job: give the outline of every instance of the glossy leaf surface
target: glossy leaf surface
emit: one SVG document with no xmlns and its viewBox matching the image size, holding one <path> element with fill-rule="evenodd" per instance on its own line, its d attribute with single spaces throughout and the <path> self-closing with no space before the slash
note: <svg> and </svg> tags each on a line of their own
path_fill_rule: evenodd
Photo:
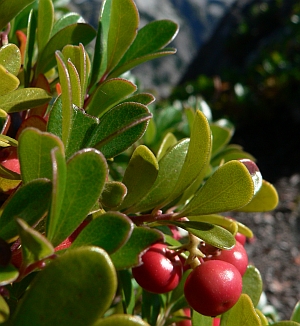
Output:
<svg viewBox="0 0 300 326">
<path fill-rule="evenodd" d="M 60 139 L 54 135 L 50 133 L 46 132 L 42 132 L 37 129 L 33 128 L 28 128 L 19 136 L 19 157 L 23 183 L 27 183 L 38 178 L 47 178 L 52 180 L 52 165 L 51 150 L 57 147 L 64 153 L 64 148 L 62 143 Z"/>
<path fill-rule="evenodd" d="M 249 212 L 262 212 L 269 211 L 275 209 L 278 204 L 279 201 L 278 194 L 274 186 L 268 182 L 264 180 L 263 179 L 262 185 L 259 191 L 258 192 L 247 205 L 239 209 L 238 210 L 238 211 Z"/>
<path fill-rule="evenodd" d="M 253 303 L 254 307 L 256 307 L 260 299 L 263 288 L 262 278 L 260 273 L 258 269 L 251 265 L 249 265 L 244 275 L 243 276 L 243 288 L 242 292 L 248 295 L 251 299 Z"/>
<path fill-rule="evenodd" d="M 100 320 L 95 324 L 92 326 L 117 326 L 115 325 L 122 326 L 149 326 L 149 324 L 142 320 L 140 317 L 136 316 L 128 315 L 116 314 Z"/>
<path fill-rule="evenodd" d="M 140 145 L 134 151 L 125 171 L 125 173 L 122 181 L 127 188 L 127 194 L 120 208 L 118 209 L 122 210 L 133 205 L 138 203 L 148 192 L 154 183 L 157 177 L 159 168 L 158 163 L 153 153 L 144 145 Z"/>
<path fill-rule="evenodd" d="M 293 313 L 292 311 L 291 321 L 299 322 L 300 324 L 300 301 L 298 301 L 294 308 Z"/>
<path fill-rule="evenodd" d="M 238 161 L 231 161 L 221 166 L 206 182 L 202 188 L 195 194 L 195 196 L 178 215 L 182 217 L 185 216 L 207 214 L 211 214 L 224 211 L 223 212 L 237 209 L 249 203 L 253 196 L 254 192 L 254 187 L 252 179 L 246 167 Z"/>
<path fill-rule="evenodd" d="M 243 293 L 238 301 L 232 308 L 222 315 L 221 324 L 221 326 L 241 325 L 246 326 L 261 326 L 260 318 L 258 316 L 256 312 L 249 296 Z"/>
<path fill-rule="evenodd" d="M 0 237 L 6 240 L 15 237 L 18 233 L 17 225 L 13 217 L 19 217 L 26 221 L 29 225 L 33 225 L 43 217 L 48 210 L 51 198 L 52 185 L 50 181 L 46 179 L 36 179 L 21 187 L 7 203 L 0 218 Z"/>
<path fill-rule="evenodd" d="M 67 163 L 67 171 L 66 186 L 59 216 L 49 222 L 49 228 L 52 232 L 47 234 L 47 236 L 54 246 L 58 245 L 72 233 L 76 229 L 89 213 L 101 194 L 107 174 L 107 163 L 103 156 L 99 151 L 92 149 L 87 149 L 78 152 L 71 157 Z"/>
<path fill-rule="evenodd" d="M 78 23 L 84 23 L 84 19 L 77 13 L 73 12 L 69 12 L 67 13 L 61 17 L 54 23 L 51 34 L 51 37 L 64 28 L 70 25 L 72 25 Z"/>
<path fill-rule="evenodd" d="M 49 102 L 51 98 L 47 92 L 43 89 L 37 88 L 20 88 L 8 94 L 4 95 L 0 97 L 0 108 L 8 113 L 24 111 L 32 108 Z"/>
<path fill-rule="evenodd" d="M 93 116 L 100 117 L 112 107 L 120 102 L 125 98 L 136 91 L 138 87 L 131 82 L 127 80 L 119 78 L 114 78 L 116 79 L 111 79 L 104 82 L 99 85 L 92 96 L 86 108 L 87 113 Z"/>
<path fill-rule="evenodd" d="M 0 4 L 0 12 L 6 14 L 2 14 L 0 18 L 0 30 L 1 30 L 22 10 L 30 4 L 34 2 L 34 0 L 25 0 L 14 2 L 10 0 L 2 0 Z"/>
<path fill-rule="evenodd" d="M 139 24 L 139 17 L 137 9 L 135 3 L 131 0 L 112 0 L 111 4 L 110 13 L 110 18 L 108 35 L 107 44 L 107 64 L 106 71 L 109 72 L 117 65 L 135 38 L 137 33 L 137 29 Z"/>
<path fill-rule="evenodd" d="M 15 44 L 9 43 L 10 44 L 3 45 L 0 49 L 0 64 L 8 71 L 15 76 L 17 76 L 20 70 L 21 66 L 21 55 L 20 50 Z"/>
<path fill-rule="evenodd" d="M 117 270 L 127 269 L 140 264 L 140 257 L 143 252 L 151 245 L 155 243 L 163 240 L 163 236 L 160 232 L 153 229 L 142 227 L 135 227 L 129 239 L 126 244 L 113 254 L 112 253 L 111 258 Z"/>
<path fill-rule="evenodd" d="M 99 124 L 95 130 L 87 146 L 95 147 L 100 150 L 108 158 L 113 157 L 127 149 L 143 135 L 146 129 L 149 120 L 152 116 L 147 107 L 141 104 L 129 102 L 121 104 L 108 111 L 102 118 Z"/>
<path fill-rule="evenodd" d="M 168 151 L 165 155 L 159 162 L 159 170 L 158 175 L 154 184 L 151 188 L 149 192 L 134 208 L 135 211 L 146 211 L 157 206 L 167 198 L 171 194 L 174 187 L 177 181 L 178 176 L 178 172 L 181 168 L 188 150 L 189 143 L 189 139 L 186 139 L 179 142 Z"/>
<path fill-rule="evenodd" d="M 225 126 L 224 126 L 219 122 L 220 123 L 216 122 L 209 125 L 212 133 L 213 138 L 212 155 L 213 156 L 217 154 L 221 149 L 225 147 L 232 137 L 233 131 Z"/>
<path fill-rule="evenodd" d="M 160 161 L 160 160 L 166 153 L 170 148 L 176 145 L 177 141 L 176 137 L 171 133 L 167 133 L 163 139 L 158 150 L 157 155 L 157 160 Z"/>
<path fill-rule="evenodd" d="M 103 249 L 95 247 L 84 247 L 68 251 L 54 260 L 41 272 L 36 277 L 30 288 L 26 293 L 12 319 L 13 325 L 18 326 L 39 326 L 43 324 L 44 326 L 63 325 L 72 325 L 74 326 L 91 325 L 101 318 L 110 305 L 114 297 L 117 286 L 116 275 L 113 265 L 108 255 Z"/>
<path fill-rule="evenodd" d="M 87 245 L 91 245 L 100 247 L 104 249 L 107 253 L 112 254 L 125 244 L 131 235 L 133 228 L 133 224 L 129 218 L 125 215 L 118 212 L 107 212 L 92 220 L 80 233 L 74 241 L 71 246 L 71 248 L 75 248 Z"/>
</svg>

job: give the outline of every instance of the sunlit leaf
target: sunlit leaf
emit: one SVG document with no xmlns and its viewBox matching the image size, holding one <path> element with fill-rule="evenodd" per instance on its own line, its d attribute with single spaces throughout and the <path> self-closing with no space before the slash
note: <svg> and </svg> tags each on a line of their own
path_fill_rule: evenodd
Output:
<svg viewBox="0 0 300 326">
<path fill-rule="evenodd" d="M 126 314 L 115 314 L 113 315 L 108 317 L 100 320 L 95 324 L 92 326 L 117 326 L 115 325 L 122 326 L 149 326 L 149 324 L 142 319 L 140 317 Z"/>
<path fill-rule="evenodd" d="M 247 326 L 261 326 L 260 318 L 259 317 L 256 312 L 251 300 L 249 296 L 245 294 L 241 294 L 240 298 L 236 304 L 229 310 L 222 315 L 222 318 L 221 325 L 224 326 L 240 325 Z"/>
<path fill-rule="evenodd" d="M 118 209 L 122 210 L 135 204 L 139 202 L 147 193 L 152 186 L 156 179 L 158 172 L 159 168 L 158 163 L 153 153 L 144 145 L 140 145 L 134 151 L 126 169 L 122 182 L 124 183 L 127 188 L 127 194 L 122 204 Z"/>
<path fill-rule="evenodd" d="M 137 89 L 136 85 L 129 81 L 121 78 L 117 78 L 115 79 L 111 79 L 104 82 L 99 85 L 93 94 L 86 107 L 86 110 L 89 115 L 100 117 L 111 108 L 116 105 L 122 100 L 136 91 Z"/>
<path fill-rule="evenodd" d="M 15 76 L 17 76 L 20 70 L 21 66 L 21 55 L 20 50 L 15 44 L 9 43 L 10 44 L 3 45 L 0 49 L 0 65 L 2 65 L 7 71 Z"/>
<path fill-rule="evenodd" d="M 83 247 L 72 250 L 68 250 L 65 254 L 60 256 L 50 263 L 43 271 L 38 274 L 18 306 L 12 318 L 12 322 L 14 326 L 36 326 L 71 325 L 75 326 L 90 325 L 94 324 L 105 312 L 109 307 L 114 297 L 117 288 L 116 273 L 112 263 L 108 255 L 103 249 L 96 247 Z"/>
<path fill-rule="evenodd" d="M 44 48 L 48 42 L 50 38 L 51 33 L 54 20 L 54 8 L 52 0 L 39 0 L 38 13 L 37 37 L 37 41 L 39 52 L 42 52 Z"/>
<path fill-rule="evenodd" d="M 9 284 L 13 282 L 17 279 L 19 275 L 19 271 L 12 265 L 8 265 L 4 267 L 2 266 L 0 266 L 0 286 L 3 286 Z M 1 316 L 1 312 L 0 314 Z"/>
<path fill-rule="evenodd" d="M 254 194 L 254 187 L 252 179 L 248 170 L 245 165 L 238 161 L 231 161 L 221 166 L 206 182 L 202 188 L 196 193 L 194 198 L 188 203 L 178 215 L 178 217 L 207 214 L 230 211 L 244 206 L 250 202 Z"/>
<path fill-rule="evenodd" d="M 5 300 L 3 296 L 0 296 L 0 323 L 2 323 L 6 321 L 9 317 L 10 311 L 9 307 Z M 0 273 L 1 275 L 1 271 Z"/>
<path fill-rule="evenodd" d="M 51 37 L 57 33 L 57 32 L 66 27 L 73 24 L 79 23 L 83 23 L 85 22 L 82 16 L 81 16 L 77 13 L 73 12 L 69 12 L 67 13 L 61 17 L 54 23 L 51 34 Z"/>
<path fill-rule="evenodd" d="M 251 299 L 254 306 L 255 307 L 256 307 L 260 299 L 263 288 L 262 278 L 260 273 L 258 269 L 251 265 L 249 265 L 244 275 L 243 276 L 243 290 L 242 292 L 248 295 Z"/>
<path fill-rule="evenodd" d="M 161 158 L 165 155 L 167 151 L 177 143 L 177 140 L 174 134 L 170 133 L 167 133 L 163 139 L 160 145 L 159 149 L 157 153 L 157 159 L 159 162 Z"/>
<path fill-rule="evenodd" d="M 278 194 L 275 187 L 267 181 L 263 180 L 262 185 L 259 191 L 258 192 L 247 205 L 239 209 L 238 210 L 238 211 L 249 212 L 262 212 L 269 211 L 275 209 L 278 204 L 279 201 Z"/>
<path fill-rule="evenodd" d="M 15 90 L 19 86 L 20 82 L 19 79 L 9 72 L 0 64 L 0 96 L 10 93 Z M 1 102 L 1 98 L 0 100 Z"/>
<path fill-rule="evenodd" d="M 299 322 L 300 324 L 300 301 L 298 301 L 293 310 L 291 318 L 291 321 Z"/>
</svg>

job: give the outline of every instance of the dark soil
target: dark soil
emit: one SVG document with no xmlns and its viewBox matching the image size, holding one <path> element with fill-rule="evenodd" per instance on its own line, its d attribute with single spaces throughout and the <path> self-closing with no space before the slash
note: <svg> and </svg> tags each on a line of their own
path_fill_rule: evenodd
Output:
<svg viewBox="0 0 300 326">
<path fill-rule="evenodd" d="M 257 267 L 261 273 L 264 285 L 264 290 L 268 299 L 268 303 L 274 306 L 278 313 L 281 320 L 289 319 L 295 305 L 300 298 L 300 219 L 299 215 L 300 209 L 300 174 L 295 174 L 290 177 L 284 177 L 278 180 L 274 185 L 278 192 L 280 201 L 278 206 L 273 212 L 245 214 L 247 213 L 239 213 L 234 217 L 252 229 L 255 236 L 255 240 L 246 244 L 246 248 L 249 256 L 250 263 Z"/>
</svg>

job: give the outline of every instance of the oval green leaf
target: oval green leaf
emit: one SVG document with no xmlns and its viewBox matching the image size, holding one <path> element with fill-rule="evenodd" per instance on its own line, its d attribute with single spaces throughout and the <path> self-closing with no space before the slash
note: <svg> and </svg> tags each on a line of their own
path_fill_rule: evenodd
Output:
<svg viewBox="0 0 300 326">
<path fill-rule="evenodd" d="M 19 275 L 19 271 L 12 265 L 8 265 L 6 266 L 0 266 L 0 286 L 4 286 L 13 282 L 17 279 Z"/>
<path fill-rule="evenodd" d="M 14 237 L 18 234 L 18 229 L 14 217 L 19 217 L 26 221 L 29 225 L 33 225 L 43 217 L 48 210 L 51 198 L 52 186 L 51 182 L 46 179 L 36 179 L 24 185 L 16 191 L 16 192 L 5 204 L 4 209 L 0 218 L 0 237 L 6 240 L 8 240 Z"/>
<path fill-rule="evenodd" d="M 154 183 L 157 177 L 159 168 L 158 163 L 153 153 L 144 145 L 140 145 L 134 151 L 125 171 L 124 176 L 122 181 L 127 188 L 127 194 L 122 204 L 119 208 L 119 210 L 123 210 L 133 205 L 138 203 L 148 192 Z"/>
<path fill-rule="evenodd" d="M 298 301 L 293 310 L 291 318 L 291 321 L 299 322 L 300 324 L 300 301 Z"/>
<path fill-rule="evenodd" d="M 127 193 L 127 189 L 125 185 L 123 183 L 115 181 L 109 181 L 105 183 L 104 188 L 99 199 L 101 204 L 106 208 L 113 208 L 119 206 L 122 202 Z"/>
<path fill-rule="evenodd" d="M 89 100 L 86 110 L 89 115 L 100 117 L 111 108 L 116 105 L 120 102 L 125 98 L 133 93 L 137 90 L 137 86 L 131 82 L 127 80 L 120 78 L 114 78 L 116 79 L 111 79 L 104 82 L 99 85 Z"/>
<path fill-rule="evenodd" d="M 250 173 L 243 163 L 236 161 L 230 161 L 221 166 L 214 173 L 206 182 L 203 187 L 199 190 L 191 200 L 178 215 L 178 217 L 197 215 L 203 215 L 234 210 L 242 207 L 249 203 L 254 194 L 254 185 Z"/>
<path fill-rule="evenodd" d="M 74 241 L 71 246 L 71 248 L 75 248 L 83 246 L 90 245 L 97 246 L 103 248 L 108 254 L 112 254 L 125 244 L 131 235 L 133 228 L 133 224 L 131 220 L 125 215 L 118 212 L 108 212 L 99 216 L 94 219 L 82 230 L 78 236 Z"/>
<path fill-rule="evenodd" d="M 83 247 L 72 250 L 68 250 L 65 254 L 60 256 L 53 261 L 41 272 L 36 277 L 20 303 L 12 318 L 12 324 L 15 326 L 37 326 L 70 325 L 74 326 L 91 325 L 101 318 L 106 311 L 110 306 L 115 294 L 117 287 L 116 273 L 112 263 L 108 255 L 103 249 L 96 247 Z"/>
<path fill-rule="evenodd" d="M 62 201 L 60 214 L 55 221 L 51 221 L 53 224 L 51 228 L 52 232 L 47 236 L 54 246 L 58 245 L 70 235 L 80 224 L 84 220 L 99 198 L 103 188 L 107 175 L 107 164 L 105 159 L 101 153 L 94 149 L 85 149 L 78 152 L 71 157 L 67 163 L 67 175 L 64 196 Z"/>
<path fill-rule="evenodd" d="M 42 132 L 37 129 L 33 128 L 27 128 L 20 134 L 19 141 L 19 146 L 18 151 L 19 155 L 22 179 L 24 183 L 28 183 L 32 180 L 39 178 L 47 178 L 51 180 L 53 175 L 52 169 L 52 165 L 51 150 L 56 147 L 60 148 L 61 152 L 64 152 L 64 147 L 60 139 L 54 135 L 50 133 L 46 132 Z"/>
<path fill-rule="evenodd" d="M 13 91 L 17 89 L 20 83 L 19 79 L 14 75 L 9 72 L 9 71 L 0 64 L 0 97 Z M 1 98 L 0 100 L 1 102 Z"/>
<path fill-rule="evenodd" d="M 257 193 L 247 205 L 237 210 L 237 211 L 248 212 L 263 212 L 272 210 L 276 208 L 278 204 L 279 201 L 278 194 L 275 187 L 267 181 L 263 180 L 262 185 L 260 189 Z"/>
<path fill-rule="evenodd" d="M 38 11 L 38 16 L 37 35 L 37 39 L 38 49 L 41 53 L 48 42 L 50 38 L 51 33 L 54 20 L 54 8 L 52 0 L 39 0 Z"/>
<path fill-rule="evenodd" d="M 0 108 L 8 113 L 19 112 L 39 106 L 48 103 L 52 97 L 44 89 L 38 88 L 20 88 L 8 94 L 4 95 L 0 97 Z"/>
<path fill-rule="evenodd" d="M 78 23 L 83 23 L 85 22 L 82 16 L 81 16 L 77 13 L 73 12 L 69 12 L 67 13 L 61 17 L 54 23 L 51 34 L 51 37 L 64 28 L 70 25 Z"/>
<path fill-rule="evenodd" d="M 0 296 L 0 323 L 2 323 L 6 321 L 9 317 L 10 311 L 9 307 L 5 300 L 3 296 Z"/>
<path fill-rule="evenodd" d="M 256 307 L 257 306 L 260 299 L 263 288 L 262 278 L 260 273 L 258 269 L 251 265 L 249 265 L 244 275 L 243 276 L 243 290 L 242 292 L 248 295 L 251 299 L 253 303 L 254 307 Z"/>
<path fill-rule="evenodd" d="M 21 67 L 21 55 L 20 50 L 15 44 L 9 43 L 10 44 L 3 45 L 0 49 L 0 65 L 1 65 L 8 71 L 13 75 L 16 76 L 18 75 Z"/>
<path fill-rule="evenodd" d="M 245 326 L 261 326 L 260 318 L 257 314 L 250 298 L 247 294 L 241 294 L 241 295 L 237 303 L 229 310 L 222 315 L 222 326 L 242 325 Z"/>
<path fill-rule="evenodd" d="M 145 250 L 151 245 L 155 243 L 163 240 L 163 234 L 156 230 L 144 227 L 135 227 L 129 239 L 124 246 L 123 246 L 117 251 L 110 256 L 117 270 L 127 269 L 140 264 L 140 257 Z"/>
</svg>

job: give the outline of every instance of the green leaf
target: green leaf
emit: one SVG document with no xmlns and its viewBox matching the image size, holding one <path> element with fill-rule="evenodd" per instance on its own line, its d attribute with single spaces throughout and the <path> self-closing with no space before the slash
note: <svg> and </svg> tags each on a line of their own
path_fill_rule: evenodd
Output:
<svg viewBox="0 0 300 326">
<path fill-rule="evenodd" d="M 85 113 L 85 111 L 75 106 L 73 106 L 72 120 L 71 124 L 72 124 L 71 132 L 67 146 L 65 155 L 67 159 L 79 150 L 88 147 L 88 141 L 99 122 L 97 118 L 91 116 Z M 47 131 L 54 134 L 60 138 L 62 137 L 62 106 L 61 97 L 58 97 L 51 109 L 47 126 Z"/>
<path fill-rule="evenodd" d="M 254 194 L 254 185 L 250 173 L 243 163 L 236 161 L 231 161 L 226 163 L 219 168 L 214 173 L 206 182 L 203 186 L 177 216 L 178 217 L 197 215 L 214 214 L 212 213 L 224 212 L 237 209 L 246 205 L 252 198 Z"/>
<path fill-rule="evenodd" d="M 58 32 L 68 26 L 71 25 L 78 23 L 84 23 L 84 18 L 77 13 L 73 12 L 69 12 L 67 13 L 61 17 L 54 23 L 51 34 L 51 37 L 55 35 Z"/>
<path fill-rule="evenodd" d="M 85 45 L 91 42 L 95 36 L 95 30 L 90 25 L 83 23 L 78 23 L 69 25 L 62 29 L 57 32 L 49 41 L 39 56 L 36 68 L 36 76 L 41 73 L 45 73 L 55 66 L 55 51 L 61 51 L 65 45 L 70 44 L 77 45 L 81 43 Z"/>
<path fill-rule="evenodd" d="M 221 326 L 243 325 L 244 326 L 261 326 L 261 322 L 259 317 L 257 314 L 250 298 L 247 294 L 241 294 L 241 295 L 237 303 L 229 310 L 222 315 Z"/>
<path fill-rule="evenodd" d="M 33 108 L 47 103 L 50 101 L 51 97 L 44 89 L 38 88 L 20 88 L 8 94 L 4 95 L 0 97 L 0 108 L 8 113 L 18 112 Z"/>
<path fill-rule="evenodd" d="M 189 143 L 189 139 L 184 139 L 179 142 L 169 150 L 159 162 L 159 170 L 158 175 L 154 184 L 151 188 L 146 196 L 136 205 L 130 210 L 136 212 L 145 211 L 158 206 L 162 202 L 170 195 L 177 181 L 178 173 L 182 166 L 185 159 L 186 154 L 188 150 Z"/>
<path fill-rule="evenodd" d="M 147 127 L 148 121 L 152 116 L 147 107 L 141 104 L 128 102 L 130 103 L 126 103 L 120 104 L 107 112 L 102 118 L 99 124 L 95 130 L 87 146 L 94 147 L 100 150 L 108 158 L 116 156 L 128 148 L 143 135 Z"/>
<path fill-rule="evenodd" d="M 261 188 L 247 205 L 239 209 L 238 210 L 238 211 L 249 212 L 263 212 L 272 210 L 276 208 L 278 204 L 279 201 L 278 194 L 275 187 L 267 181 L 263 180 Z"/>
<path fill-rule="evenodd" d="M 57 62 L 59 77 L 60 82 L 62 91 L 61 95 L 62 109 L 62 140 L 65 147 L 67 147 L 72 127 L 73 102 L 73 94 L 72 90 L 71 79 L 67 65 L 68 65 L 63 55 L 60 51 L 56 51 L 55 54 Z"/>
<path fill-rule="evenodd" d="M 212 326 L 212 317 L 205 316 L 200 314 L 194 310 L 193 309 L 192 316 L 192 321 L 193 325 L 198 326 Z"/>
<path fill-rule="evenodd" d="M 140 145 L 134 151 L 125 171 L 124 176 L 122 181 L 127 188 L 127 194 L 122 204 L 119 208 L 119 210 L 123 210 L 133 205 L 138 203 L 148 192 L 154 183 L 157 177 L 159 168 L 158 163 L 153 153 L 144 145 Z"/>
<path fill-rule="evenodd" d="M 23 183 L 27 183 L 38 178 L 47 178 L 52 180 L 52 165 L 51 150 L 56 147 L 60 148 L 61 152 L 64 152 L 64 148 L 62 143 L 60 139 L 54 135 L 50 133 L 46 132 L 42 132 L 37 129 L 33 128 L 26 128 L 21 134 L 19 138 L 19 146 L 18 150 Z"/>
<path fill-rule="evenodd" d="M 163 224 L 171 224 L 185 229 L 199 238 L 215 247 L 222 249 L 231 249 L 235 245 L 235 241 L 234 237 L 232 233 L 222 227 L 215 225 L 207 223 L 195 221 L 178 222 L 176 221 L 167 221 Z"/>
<path fill-rule="evenodd" d="M 220 121 L 218 121 L 210 125 L 210 129 L 211 128 L 213 142 L 212 151 L 212 156 L 214 156 L 219 152 L 227 145 L 231 138 L 233 134 L 232 130 L 221 125 Z M 222 121 L 226 119 L 222 119 L 221 121 Z"/>
<path fill-rule="evenodd" d="M 108 74 L 119 62 L 127 50 L 134 40 L 136 36 L 139 23 L 139 18 L 138 11 L 135 4 L 132 0 L 112 0 L 110 10 L 111 10 L 107 43 L 107 61 L 106 74 Z"/>
<path fill-rule="evenodd" d="M 128 50 L 125 54 L 122 59 L 117 66 L 116 71 L 122 69 L 122 66 L 127 65 L 142 57 L 148 56 L 162 49 L 173 40 L 177 33 L 179 28 L 177 24 L 169 20 L 157 20 L 146 25 L 138 31 L 138 33 L 135 39 Z M 116 75 L 113 71 L 112 74 Z M 120 75 L 120 73 L 117 74 Z"/>
<path fill-rule="evenodd" d="M 209 161 L 211 150 L 211 134 L 209 124 L 206 118 L 202 112 L 198 110 L 195 115 L 194 121 L 191 133 L 189 147 L 182 167 L 175 186 L 170 195 L 164 202 L 162 206 L 172 201 L 178 197 L 197 179 L 200 174 L 204 176 Z"/>
<path fill-rule="evenodd" d="M 142 104 L 146 106 L 147 106 L 154 102 L 155 101 L 155 97 L 152 94 L 148 93 L 140 93 L 131 96 L 122 101 L 122 103 L 129 102 L 134 102 Z"/>
<path fill-rule="evenodd" d="M 120 102 L 125 98 L 133 93 L 137 90 L 137 86 L 131 82 L 127 80 L 120 78 L 111 79 L 104 82 L 99 85 L 91 97 L 86 108 L 87 113 L 93 116 L 101 117 L 105 113 L 111 108 L 116 105 Z"/>
<path fill-rule="evenodd" d="M 37 35 L 37 39 L 38 49 L 41 53 L 49 41 L 52 30 L 52 28 L 54 20 L 54 7 L 52 1 L 53 0 L 39 0 L 38 11 L 38 16 Z"/>
<path fill-rule="evenodd" d="M 9 43 L 10 44 L 3 45 L 0 49 L 0 65 L 1 65 L 10 73 L 16 77 L 19 73 L 21 66 L 21 55 L 20 50 L 15 44 Z"/>
<path fill-rule="evenodd" d="M 122 326 L 149 326 L 149 324 L 142 320 L 140 317 L 131 315 L 119 314 L 115 314 L 113 315 L 108 317 L 100 320 L 95 324 L 92 326 L 117 326 L 115 325 Z"/>
<path fill-rule="evenodd" d="M 118 212 L 107 212 L 97 217 L 90 222 L 80 233 L 71 245 L 71 248 L 75 248 L 83 246 L 90 245 L 97 246 L 103 248 L 108 254 L 112 254 L 125 244 L 131 235 L 133 228 L 133 224 L 129 218 L 125 215 Z"/>
<path fill-rule="evenodd" d="M 0 266 L 0 286 L 4 286 L 13 282 L 17 279 L 19 275 L 19 271 L 12 265 L 8 265 L 6 266 Z"/>
<path fill-rule="evenodd" d="M 0 12 L 6 14 L 2 14 L 0 18 L 0 30 L 1 30 L 21 11 L 30 4 L 34 2 L 34 0 L 25 0 L 14 2 L 10 0 L 2 0 L 0 4 Z"/>
<path fill-rule="evenodd" d="M 12 318 L 12 324 L 15 326 L 37 326 L 70 325 L 74 326 L 91 325 L 101 318 L 105 312 L 110 306 L 115 294 L 117 288 L 116 273 L 112 263 L 108 255 L 103 249 L 96 247 L 83 247 L 72 250 L 68 250 L 65 254 L 60 256 L 53 261 L 41 272 L 36 277 L 28 290 L 19 304 Z"/>
<path fill-rule="evenodd" d="M 31 10 L 28 18 L 27 33 L 27 37 L 25 50 L 24 57 L 24 62 L 23 66 L 24 72 L 24 86 L 27 87 L 29 86 L 32 75 L 32 62 L 34 57 L 35 43 L 36 32 L 37 24 L 37 18 L 33 10 Z"/>
<path fill-rule="evenodd" d="M 19 79 L 14 75 L 12 74 L 7 70 L 0 64 L 0 97 L 13 91 L 17 89 L 20 83 Z M 1 102 L 1 97 L 0 100 Z"/>
<path fill-rule="evenodd" d="M 22 245 L 22 259 L 26 266 L 27 266 L 41 260 L 46 258 L 54 254 L 54 249 L 51 243 L 40 233 L 33 228 L 32 228 L 25 222 L 22 219 L 18 218 L 16 220 Z"/>
<path fill-rule="evenodd" d="M 129 239 L 124 246 L 123 246 L 117 251 L 110 256 L 117 270 L 127 269 L 140 264 L 140 257 L 145 250 L 151 245 L 155 243 L 163 240 L 163 236 L 160 232 L 153 229 L 142 227 L 135 227 Z"/>
<path fill-rule="evenodd" d="M 273 323 L 271 324 L 274 326 L 300 326 L 300 323 L 292 321 L 285 320 L 287 321 L 281 321 Z"/>
<path fill-rule="evenodd" d="M 67 67 L 69 72 L 71 89 L 72 95 L 72 103 L 78 107 L 83 107 L 82 94 L 81 87 L 81 83 L 79 74 L 75 66 L 71 61 L 69 58 L 67 62 Z"/>
<path fill-rule="evenodd" d="M 243 276 L 243 290 L 242 292 L 248 295 L 251 299 L 253 303 L 254 307 L 256 307 L 257 306 L 260 299 L 263 288 L 262 278 L 260 273 L 258 269 L 251 265 L 248 265 L 247 269 L 244 275 Z"/>
<path fill-rule="evenodd" d="M 142 314 L 141 315 L 144 320 L 148 321 L 150 325 L 157 325 L 157 320 L 163 304 L 161 295 L 155 293 L 151 293 L 143 289 L 142 292 L 142 306 L 141 310 Z"/>
<path fill-rule="evenodd" d="M 160 160 L 166 153 L 170 148 L 176 145 L 177 141 L 177 140 L 173 133 L 167 133 L 163 139 L 160 145 L 159 149 L 157 153 L 157 160 L 160 161 Z"/>
<path fill-rule="evenodd" d="M 109 181 L 105 183 L 104 188 L 101 194 L 100 201 L 101 204 L 106 208 L 113 208 L 119 206 L 122 202 L 127 193 L 127 189 L 125 185 L 123 183 L 115 181 Z"/>
<path fill-rule="evenodd" d="M 170 48 L 165 48 L 165 49 L 143 56 L 128 62 L 121 66 L 116 68 L 109 76 L 109 78 L 113 78 L 117 77 L 139 65 L 148 61 L 174 54 L 176 53 L 176 49 Z"/>
<path fill-rule="evenodd" d="M 131 272 L 128 270 L 121 270 L 123 271 L 118 271 L 118 275 L 119 285 L 121 289 L 122 293 L 122 299 L 123 303 L 124 313 L 128 314 L 132 314 L 134 313 L 135 305 L 135 291 Z"/>
<path fill-rule="evenodd" d="M 86 149 L 78 152 L 71 157 L 67 163 L 67 176 L 64 197 L 61 206 L 60 216 L 55 219 L 48 222 L 49 228 L 52 232 L 47 234 L 47 237 L 55 247 L 68 237 L 80 224 L 86 217 L 99 198 L 102 191 L 107 174 L 107 163 L 103 156 L 99 151 L 92 149 Z"/>
<path fill-rule="evenodd" d="M 62 148 L 56 147 L 51 150 L 52 172 L 52 185 L 53 183 L 52 192 L 52 198 L 51 202 L 50 211 L 47 218 L 46 231 L 47 235 L 50 239 L 55 231 L 56 223 L 58 223 L 63 203 L 66 186 L 67 172 L 67 167 L 64 154 Z"/>
<path fill-rule="evenodd" d="M 293 310 L 291 318 L 291 321 L 299 322 L 300 324 L 300 301 L 298 301 Z"/>
<path fill-rule="evenodd" d="M 0 237 L 6 240 L 8 240 L 14 237 L 18 234 L 17 224 L 15 222 L 14 217 L 19 217 L 26 221 L 29 225 L 33 225 L 43 217 L 48 210 L 51 198 L 52 185 L 50 181 L 46 179 L 37 179 L 27 183 L 17 190 L 13 197 L 6 203 L 0 219 Z"/>
<path fill-rule="evenodd" d="M 0 323 L 2 323 L 6 321 L 9 317 L 10 311 L 9 307 L 5 300 L 3 296 L 0 296 Z"/>
</svg>

